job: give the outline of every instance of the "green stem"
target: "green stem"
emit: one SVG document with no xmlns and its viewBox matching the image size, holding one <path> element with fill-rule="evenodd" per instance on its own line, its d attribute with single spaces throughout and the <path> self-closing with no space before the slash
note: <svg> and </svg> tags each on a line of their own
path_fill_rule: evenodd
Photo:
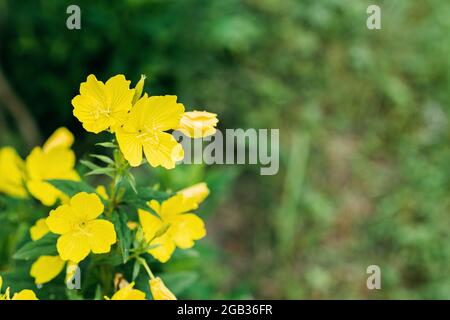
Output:
<svg viewBox="0 0 450 320">
<path fill-rule="evenodd" d="M 143 266 L 150 278 L 150 279 L 154 279 L 155 277 L 149 267 L 146 261 L 145 260 L 145 259 L 139 257 L 135 259 Z"/>
</svg>

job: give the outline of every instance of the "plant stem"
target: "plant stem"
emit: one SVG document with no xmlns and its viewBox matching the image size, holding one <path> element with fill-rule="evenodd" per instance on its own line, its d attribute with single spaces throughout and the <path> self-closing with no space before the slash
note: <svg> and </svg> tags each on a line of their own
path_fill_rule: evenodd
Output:
<svg viewBox="0 0 450 320">
<path fill-rule="evenodd" d="M 150 279 L 154 279 L 155 277 L 149 267 L 146 261 L 145 260 L 145 259 L 139 257 L 137 258 L 136 258 L 139 263 L 143 266 L 150 278 Z"/>
</svg>

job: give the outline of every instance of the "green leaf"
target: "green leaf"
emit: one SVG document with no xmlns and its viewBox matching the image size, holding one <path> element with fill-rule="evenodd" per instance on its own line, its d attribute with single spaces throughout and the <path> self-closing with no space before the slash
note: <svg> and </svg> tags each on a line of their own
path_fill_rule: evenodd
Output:
<svg viewBox="0 0 450 320">
<path fill-rule="evenodd" d="M 16 252 L 13 256 L 14 259 L 21 260 L 26 260 L 35 259 L 43 255 L 55 256 L 59 254 L 58 253 L 56 247 L 56 243 L 58 235 L 53 234 L 49 233 L 40 239 L 35 241 L 30 242 L 26 244 Z"/>
<path fill-rule="evenodd" d="M 52 179 L 46 181 L 50 183 L 50 184 L 70 197 L 71 197 L 78 193 L 83 192 L 92 193 L 96 190 L 84 182 L 80 181 L 62 180 Z"/>
<path fill-rule="evenodd" d="M 103 162 L 107 164 L 114 165 L 114 161 L 110 158 L 106 156 L 102 155 L 94 154 L 90 154 L 91 157 L 98 159 Z"/>
<path fill-rule="evenodd" d="M 131 232 L 127 225 L 128 219 L 127 215 L 123 210 L 118 212 L 114 212 L 112 216 L 112 221 L 115 227 L 118 239 L 118 243 L 122 254 L 124 264 L 128 260 L 130 247 L 132 242 Z"/>
<path fill-rule="evenodd" d="M 101 168 L 95 169 L 85 174 L 86 176 L 95 175 L 103 175 L 101 174 L 109 175 L 107 176 L 113 177 L 112 172 L 113 174 L 115 170 L 112 168 L 108 168 L 109 167 L 105 168 Z"/>
<path fill-rule="evenodd" d="M 137 194 L 132 190 L 127 189 L 123 198 L 122 202 L 136 209 L 143 209 L 152 213 L 155 214 L 151 208 L 146 204 L 151 200 L 155 200 L 161 203 L 163 201 L 169 198 L 173 193 L 169 193 L 152 189 L 147 187 L 142 187 L 137 189 Z"/>
<path fill-rule="evenodd" d="M 101 168 L 101 167 L 95 164 L 90 161 L 86 160 L 80 160 L 80 163 L 85 166 L 92 170 L 98 169 Z"/>
<path fill-rule="evenodd" d="M 136 181 L 134 175 L 129 172 L 128 172 L 125 177 L 126 181 L 127 181 L 134 192 L 136 195 L 138 192 L 136 186 Z"/>
<path fill-rule="evenodd" d="M 113 143 L 109 142 L 104 142 L 102 143 L 96 143 L 96 145 L 101 146 L 107 148 L 116 148 L 116 147 Z"/>
</svg>

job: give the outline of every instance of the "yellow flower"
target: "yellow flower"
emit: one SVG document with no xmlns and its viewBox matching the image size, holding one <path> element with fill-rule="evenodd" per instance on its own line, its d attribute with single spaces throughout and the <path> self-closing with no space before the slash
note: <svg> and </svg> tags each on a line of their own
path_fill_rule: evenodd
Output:
<svg viewBox="0 0 450 320">
<path fill-rule="evenodd" d="M 35 224 L 35 225 L 30 228 L 30 235 L 32 240 L 34 241 L 38 240 L 44 236 L 50 231 L 46 223 L 46 219 L 44 218 L 40 218 L 42 219 L 37 220 Z"/>
<path fill-rule="evenodd" d="M 182 194 L 178 194 L 165 201 L 160 205 L 157 201 L 153 200 L 148 204 L 155 212 L 159 216 L 156 216 L 142 209 L 138 210 L 139 219 L 142 226 L 146 241 L 151 245 L 157 245 L 156 247 L 149 250 L 150 254 L 163 263 L 169 260 L 176 247 L 183 249 L 191 248 L 194 244 L 194 240 L 198 240 L 204 237 L 206 233 L 204 222 L 196 215 L 188 212 L 193 209 L 195 209 L 199 206 L 193 200 L 184 198 Z"/>
<path fill-rule="evenodd" d="M 173 293 L 166 287 L 162 280 L 158 277 L 155 278 L 150 280 L 149 282 L 152 295 L 154 300 L 177 300 L 177 299 Z"/>
<path fill-rule="evenodd" d="M 49 183 L 45 180 L 54 179 L 61 179 L 78 181 L 80 179 L 77 173 L 74 169 L 75 161 L 75 154 L 70 148 L 73 141 L 73 136 L 66 128 L 60 128 L 48 139 L 43 148 L 39 147 L 35 147 L 26 159 L 27 181 L 27 187 L 29 191 L 33 196 L 41 201 L 45 205 L 50 206 L 54 204 L 58 198 L 63 198 L 63 194 Z"/>
<path fill-rule="evenodd" d="M 95 76 L 91 74 L 87 78 L 86 82 L 81 83 L 80 88 L 80 94 L 72 99 L 72 104 L 74 108 L 73 113 L 76 118 L 82 123 L 84 128 L 89 132 L 98 133 L 109 128 L 113 131 L 124 122 L 128 113 L 132 106 L 132 101 L 134 94 L 134 89 L 130 89 L 130 82 L 122 74 L 111 77 L 106 83 L 97 80 Z"/>
<path fill-rule="evenodd" d="M 74 137 L 72 133 L 66 128 L 64 127 L 60 127 L 52 134 L 44 144 L 43 147 L 44 152 L 48 152 L 52 149 L 62 147 L 70 149 L 74 142 Z"/>
<path fill-rule="evenodd" d="M 30 275 L 35 279 L 35 284 L 43 284 L 49 282 L 60 274 L 64 267 L 66 262 L 62 260 L 59 256 L 40 256 L 33 264 L 30 271 Z"/>
<path fill-rule="evenodd" d="M 218 122 L 217 115 L 213 113 L 211 113 L 204 111 L 193 111 L 191 112 L 185 112 L 182 117 L 179 126 L 177 130 L 188 136 L 192 138 L 200 138 L 209 136 L 215 134 L 216 130 L 216 126 Z"/>
<path fill-rule="evenodd" d="M 12 299 L 10 297 L 10 287 L 6 288 L 5 293 L 1 294 L 2 287 L 3 281 L 2 277 L 0 275 L 0 300 L 33 300 L 38 300 L 35 294 L 32 290 L 26 289 L 14 294 L 12 298 Z"/>
<path fill-rule="evenodd" d="M 210 191 L 207 186 L 207 184 L 203 182 L 204 183 L 199 183 L 187 188 L 186 188 L 179 191 L 177 192 L 181 194 L 187 199 L 191 199 L 197 203 L 198 204 L 202 203 L 206 198 L 209 195 Z"/>
<path fill-rule="evenodd" d="M 91 251 L 98 254 L 109 252 L 112 244 L 116 243 L 116 234 L 113 224 L 105 219 L 95 219 L 102 214 L 104 210 L 104 206 L 99 197 L 95 194 L 90 194 L 82 192 L 72 197 L 69 205 L 62 205 L 51 211 L 49 216 L 46 221 L 47 225 L 51 232 L 62 235 L 57 239 L 57 250 L 62 260 L 70 260 L 77 263 L 84 259 Z"/>
<path fill-rule="evenodd" d="M 129 221 L 128 220 L 127 225 L 130 230 L 136 230 L 138 228 L 139 224 L 133 221 Z"/>
<path fill-rule="evenodd" d="M 108 297 L 105 297 L 105 299 L 110 300 L 145 300 L 145 293 L 139 290 L 135 289 L 133 289 L 134 285 L 134 281 L 119 290 L 109 299 Z"/>
<path fill-rule="evenodd" d="M 184 111 L 184 106 L 176 102 L 177 96 L 155 96 L 149 97 L 145 94 L 135 105 L 132 109 L 127 120 L 121 128 L 117 130 L 116 135 L 120 148 L 126 160 L 134 167 L 139 166 L 142 161 L 142 151 L 144 151 L 145 156 L 152 167 L 162 166 L 167 169 L 174 168 L 176 161 L 182 160 L 184 155 L 182 147 L 171 134 L 164 132 L 165 131 L 177 128 L 182 115 Z"/>
<path fill-rule="evenodd" d="M 15 293 L 12 298 L 12 300 L 38 300 L 38 299 L 33 291 L 28 289 L 24 289 L 26 290 L 22 290 L 18 293 Z"/>
<path fill-rule="evenodd" d="M 106 190 L 105 186 L 101 185 L 99 185 L 95 190 L 96 192 L 102 199 L 107 200 L 109 199 L 109 197 Z"/>
<path fill-rule="evenodd" d="M 12 196 L 21 198 L 25 198 L 27 194 L 24 184 L 25 177 L 24 172 L 24 162 L 17 153 L 12 147 L 5 147 L 0 149 L 0 192 L 2 192 Z"/>
</svg>

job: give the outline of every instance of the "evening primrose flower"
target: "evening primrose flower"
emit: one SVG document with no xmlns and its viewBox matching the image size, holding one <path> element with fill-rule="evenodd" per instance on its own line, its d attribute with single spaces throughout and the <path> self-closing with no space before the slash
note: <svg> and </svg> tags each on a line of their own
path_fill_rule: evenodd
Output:
<svg viewBox="0 0 450 320">
<path fill-rule="evenodd" d="M 30 271 L 30 275 L 34 278 L 37 285 L 44 284 L 49 282 L 58 276 L 63 270 L 66 265 L 66 282 L 70 281 L 73 277 L 76 271 L 78 265 L 74 262 L 62 260 L 59 256 L 40 256 L 32 265 Z"/>
<path fill-rule="evenodd" d="M 30 275 L 35 279 L 35 284 L 42 284 L 46 283 L 50 281 L 59 275 L 63 269 L 67 261 L 62 260 L 59 256 L 40 256 L 33 264 L 30 271 Z"/>
<path fill-rule="evenodd" d="M 80 179 L 77 173 L 74 169 L 75 161 L 75 154 L 70 148 L 73 142 L 73 135 L 66 128 L 59 128 L 47 141 L 43 147 L 35 147 L 26 160 L 27 182 L 26 184 L 29 191 L 34 197 L 41 201 L 44 205 L 49 206 L 53 205 L 57 199 L 63 197 L 63 193 L 46 181 L 50 179 L 61 179 L 78 181 Z"/>
<path fill-rule="evenodd" d="M 105 84 L 101 81 L 97 80 L 95 76 L 91 74 L 87 78 L 86 82 L 81 83 L 80 88 L 80 94 L 76 96 L 72 99 L 73 111 L 74 116 L 82 123 L 86 131 L 97 133 L 109 129 L 113 131 L 124 122 L 131 107 L 134 94 L 134 89 L 130 89 L 130 81 L 126 80 L 125 76 L 121 74 L 111 77 Z"/>
<path fill-rule="evenodd" d="M 177 192 L 181 194 L 187 199 L 191 199 L 195 201 L 198 204 L 202 203 L 206 198 L 209 195 L 210 191 L 206 183 L 202 182 L 181 190 Z"/>
<path fill-rule="evenodd" d="M 166 287 L 162 280 L 158 277 L 149 280 L 150 289 L 154 300 L 177 300 L 177 299 L 173 293 Z"/>
<path fill-rule="evenodd" d="M 2 288 L 3 280 L 1 276 L 0 277 L 0 300 L 33 300 L 38 300 L 35 294 L 32 290 L 26 289 L 22 290 L 19 292 L 14 294 L 12 298 L 12 299 L 10 297 L 10 289 L 8 286 L 3 294 L 2 293 Z"/>
<path fill-rule="evenodd" d="M 184 111 L 184 106 L 176 102 L 177 96 L 153 96 L 149 97 L 145 94 L 141 99 L 139 99 L 130 112 L 129 116 L 122 127 L 117 130 L 116 135 L 120 148 L 126 160 L 134 167 L 139 166 L 142 161 L 142 152 L 144 152 L 146 158 L 152 167 L 156 167 L 161 166 L 167 169 L 171 169 L 175 167 L 176 162 L 182 160 L 184 155 L 182 147 L 170 133 L 163 132 L 177 128 L 180 120 Z"/>
<path fill-rule="evenodd" d="M 217 116 L 216 114 L 204 111 L 192 111 L 190 112 L 185 112 L 182 117 L 180 121 L 179 126 L 177 130 L 188 136 L 192 138 L 201 138 L 209 136 L 215 134 L 216 130 L 216 126 L 218 122 Z"/>
<path fill-rule="evenodd" d="M 171 256 L 176 247 L 183 249 L 191 248 L 194 244 L 194 240 L 198 240 L 204 237 L 206 233 L 204 222 L 196 215 L 188 212 L 198 207 L 197 203 L 191 199 L 187 199 L 181 194 L 177 194 L 160 204 L 155 200 L 150 201 L 149 205 L 157 215 L 156 216 L 147 211 L 140 209 L 138 211 L 139 218 L 144 234 L 144 236 L 149 245 L 157 245 L 147 252 L 161 262 L 167 262 Z"/>
<path fill-rule="evenodd" d="M 37 220 L 35 224 L 30 229 L 30 235 L 32 240 L 34 241 L 38 240 L 44 236 L 50 231 L 46 223 L 46 218 L 42 218 L 38 220 Z"/>
<path fill-rule="evenodd" d="M 62 260 L 70 260 L 77 263 L 84 259 L 91 251 L 97 254 L 109 252 L 112 244 L 116 243 L 116 233 L 112 223 L 103 219 L 96 219 L 104 212 L 104 206 L 99 197 L 95 194 L 89 194 L 85 192 L 81 192 L 72 197 L 69 204 L 63 205 L 51 211 L 49 217 L 45 220 L 51 232 L 62 235 L 57 239 L 57 250 Z"/>
<path fill-rule="evenodd" d="M 24 162 L 17 153 L 15 149 L 11 147 L 0 148 L 0 192 L 7 194 L 11 196 L 21 198 L 25 198 L 27 194 L 24 184 L 25 177 L 24 170 Z"/>
<path fill-rule="evenodd" d="M 145 293 L 139 290 L 133 288 L 135 283 L 133 282 L 123 287 L 116 292 L 114 294 L 110 299 L 109 298 L 105 296 L 106 300 L 145 300 Z"/>
</svg>

